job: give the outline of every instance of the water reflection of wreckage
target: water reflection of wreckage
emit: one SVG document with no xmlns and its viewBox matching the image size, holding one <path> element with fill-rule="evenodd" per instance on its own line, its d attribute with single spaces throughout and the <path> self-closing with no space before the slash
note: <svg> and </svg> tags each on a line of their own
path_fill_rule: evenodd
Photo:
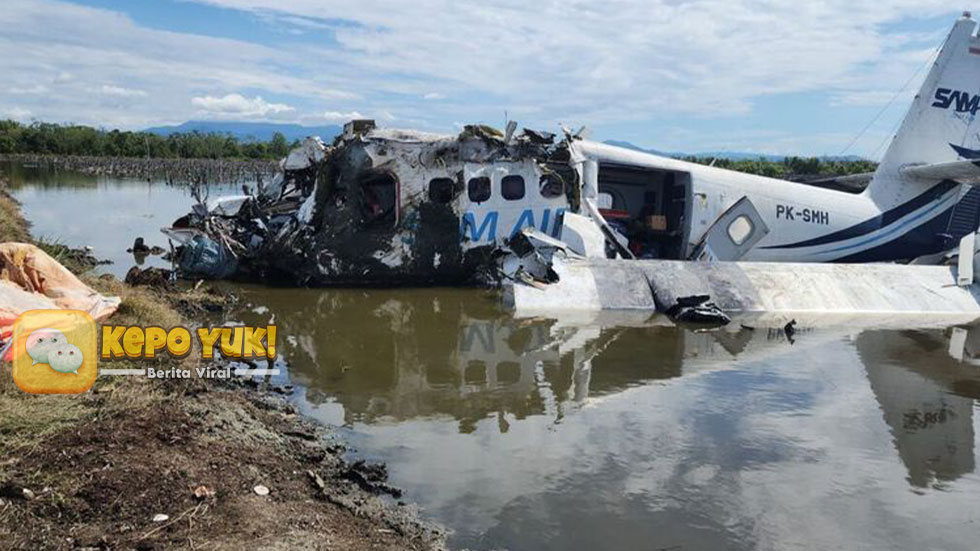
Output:
<svg viewBox="0 0 980 551">
<path fill-rule="evenodd" d="M 980 375 L 977 371 L 977 346 L 980 328 L 974 327 L 968 330 L 961 328 L 951 330 L 950 340 L 942 331 L 910 331 L 896 332 L 868 331 L 859 335 L 855 342 L 866 371 L 871 388 L 881 408 L 884 419 L 891 431 L 897 452 L 908 471 L 908 482 L 915 487 L 941 486 L 976 470 L 974 419 L 975 401 L 980 398 Z M 949 344 L 949 358 L 937 353 Z M 965 344 L 956 337 L 964 333 L 968 335 Z"/>
<path fill-rule="evenodd" d="M 550 320 L 518 320 L 502 313 L 490 302 L 474 301 L 466 292 L 407 293 L 396 298 L 375 292 L 305 291 L 303 298 L 295 298 L 295 291 L 263 291 L 261 299 L 270 313 L 250 314 L 242 321 L 261 324 L 273 314 L 283 334 L 292 336 L 284 347 L 292 380 L 307 389 L 307 399 L 315 403 L 335 400 L 343 406 L 345 422 L 372 422 L 382 419 L 404 420 L 435 415 L 449 415 L 459 420 L 461 430 L 468 430 L 481 420 L 494 416 L 505 431 L 505 421 L 541 414 L 560 419 L 568 408 L 654 380 L 666 380 L 718 367 L 736 356 L 749 356 L 786 341 L 782 332 L 740 330 L 697 333 L 679 330 L 663 317 L 631 326 L 567 323 Z M 649 361 L 637 361 L 636 350 L 646 350 Z"/>
<path fill-rule="evenodd" d="M 304 389 L 306 399 L 315 406 L 338 403 L 343 415 L 330 418 L 337 423 L 398 422 L 443 415 L 457 420 L 460 431 L 471 432 L 479 423 L 494 419 L 502 432 L 513 422 L 541 415 L 559 421 L 578 406 L 612 397 L 630 388 L 716 373 L 728 369 L 753 369 L 754 364 L 789 365 L 845 337 L 852 341 L 874 397 L 893 438 L 892 443 L 915 488 L 947 483 L 976 470 L 974 406 L 980 395 L 980 327 L 922 330 L 840 329 L 838 319 L 824 320 L 822 329 L 802 329 L 794 346 L 782 330 L 750 330 L 735 323 L 713 331 L 690 331 L 676 327 L 664 318 L 625 320 L 523 320 L 501 314 L 491 301 L 474 300 L 468 291 L 412 292 L 395 296 L 377 291 L 302 291 L 277 289 L 261 291 L 261 299 L 268 308 L 245 314 L 243 322 L 263 325 L 274 315 L 288 341 L 282 346 L 292 380 Z"/>
</svg>

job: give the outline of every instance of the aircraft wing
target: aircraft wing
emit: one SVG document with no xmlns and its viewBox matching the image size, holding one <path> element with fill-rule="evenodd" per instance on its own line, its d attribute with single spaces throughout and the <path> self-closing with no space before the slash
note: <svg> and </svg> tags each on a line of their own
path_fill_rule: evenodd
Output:
<svg viewBox="0 0 980 551">
<path fill-rule="evenodd" d="M 953 180 L 960 183 L 971 185 L 980 185 L 980 160 L 962 160 L 929 164 L 905 166 L 900 169 L 901 173 L 918 179 L 939 181 L 944 180 Z"/>
</svg>

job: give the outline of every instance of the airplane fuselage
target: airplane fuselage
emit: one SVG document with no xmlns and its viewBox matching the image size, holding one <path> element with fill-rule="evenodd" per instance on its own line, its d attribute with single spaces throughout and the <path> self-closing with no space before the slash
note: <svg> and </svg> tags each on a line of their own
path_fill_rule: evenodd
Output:
<svg viewBox="0 0 980 551">
<path fill-rule="evenodd" d="M 768 232 L 740 258 L 746 260 L 804 262 L 851 262 L 905 260 L 948 250 L 962 236 L 976 229 L 980 210 L 980 193 L 952 181 L 915 185 L 900 181 L 891 183 L 896 192 L 883 196 L 868 189 L 860 193 L 853 193 L 732 171 L 644 153 L 603 144 L 585 142 L 577 145 L 587 159 L 598 165 L 598 193 L 603 193 L 603 167 L 630 167 L 636 171 L 667 172 L 686 182 L 687 200 L 682 230 L 687 237 L 683 258 L 701 241 L 717 219 L 743 197 L 751 201 Z M 879 174 L 875 178 L 889 178 Z"/>
</svg>

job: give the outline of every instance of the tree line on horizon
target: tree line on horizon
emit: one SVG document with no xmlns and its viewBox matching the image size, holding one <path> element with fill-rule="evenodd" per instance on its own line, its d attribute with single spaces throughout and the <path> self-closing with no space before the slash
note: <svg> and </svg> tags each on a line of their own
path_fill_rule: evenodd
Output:
<svg viewBox="0 0 980 551">
<path fill-rule="evenodd" d="M 64 125 L 40 122 L 24 124 L 11 120 L 0 120 L 0 154 L 37 154 L 149 158 L 244 159 L 278 159 L 287 155 L 289 150 L 299 144 L 298 140 L 290 144 L 282 133 L 276 132 L 270 141 L 242 140 L 229 134 L 193 132 L 172 134 L 164 136 L 147 132 L 98 129 L 82 125 Z M 866 160 L 844 160 L 790 156 L 778 161 L 763 159 L 734 159 L 690 156 L 682 160 L 748 173 L 777 178 L 786 178 L 847 175 L 874 171 L 877 163 Z"/>
<path fill-rule="evenodd" d="M 873 172 L 877 167 L 877 163 L 869 160 L 853 160 L 790 156 L 778 161 L 765 159 L 741 159 L 737 160 L 721 158 L 690 156 L 682 159 L 691 162 L 714 166 L 720 168 L 775 178 L 790 179 L 805 177 L 825 177 L 849 175 Z"/>
<path fill-rule="evenodd" d="M 160 158 L 235 159 L 278 159 L 288 154 L 289 149 L 300 142 L 294 141 L 291 145 L 282 133 L 276 132 L 270 141 L 241 140 L 229 134 L 192 132 L 186 133 L 175 133 L 165 136 L 147 132 L 98 129 L 82 125 L 63 125 L 52 123 L 36 122 L 24 124 L 11 120 L 0 120 L 0 154 L 39 154 L 85 156 Z"/>
</svg>

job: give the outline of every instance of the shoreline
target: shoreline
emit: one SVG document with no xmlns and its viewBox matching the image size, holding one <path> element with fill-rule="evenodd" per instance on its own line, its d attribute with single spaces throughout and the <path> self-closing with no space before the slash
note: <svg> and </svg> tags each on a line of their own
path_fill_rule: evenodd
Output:
<svg viewBox="0 0 980 551">
<path fill-rule="evenodd" d="M 44 166 L 54 170 L 67 170 L 90 175 L 146 179 L 159 178 L 170 184 L 200 184 L 223 183 L 229 184 L 255 181 L 260 178 L 267 181 L 275 175 L 279 167 L 278 160 L 264 159 L 150 158 L 96 156 L 82 156 L 51 154 L 0 154 L 0 162 L 18 163 L 24 165 Z"/>
<path fill-rule="evenodd" d="M 286 398 L 293 390 L 245 378 L 219 379 L 147 379 L 143 377 L 100 377 L 89 392 L 75 396 L 34 396 L 20 391 L 12 382 L 9 364 L 0 364 L 0 436 L 6 442 L 0 455 L 0 536 L 10 548 L 35 549 L 198 548 L 237 549 L 262 545 L 283 549 L 337 548 L 344 549 L 445 549 L 446 530 L 422 518 L 417 507 L 400 501 L 401 491 L 388 485 L 386 466 L 345 459 L 346 446 L 332 430 L 298 414 Z M 117 324 L 172 325 L 192 323 L 192 313 L 224 307 L 228 298 L 204 285 L 200 289 L 160 288 L 127 285 L 115 278 L 80 276 L 97 291 L 122 296 L 120 309 L 104 322 Z M 0 215 L 10 215 L 7 226 L 0 226 L 0 242 L 23 238 L 29 225 L 0 181 Z M 224 366 L 193 358 L 193 354 L 184 359 L 124 360 L 111 362 L 113 368 L 189 369 Z"/>
</svg>

